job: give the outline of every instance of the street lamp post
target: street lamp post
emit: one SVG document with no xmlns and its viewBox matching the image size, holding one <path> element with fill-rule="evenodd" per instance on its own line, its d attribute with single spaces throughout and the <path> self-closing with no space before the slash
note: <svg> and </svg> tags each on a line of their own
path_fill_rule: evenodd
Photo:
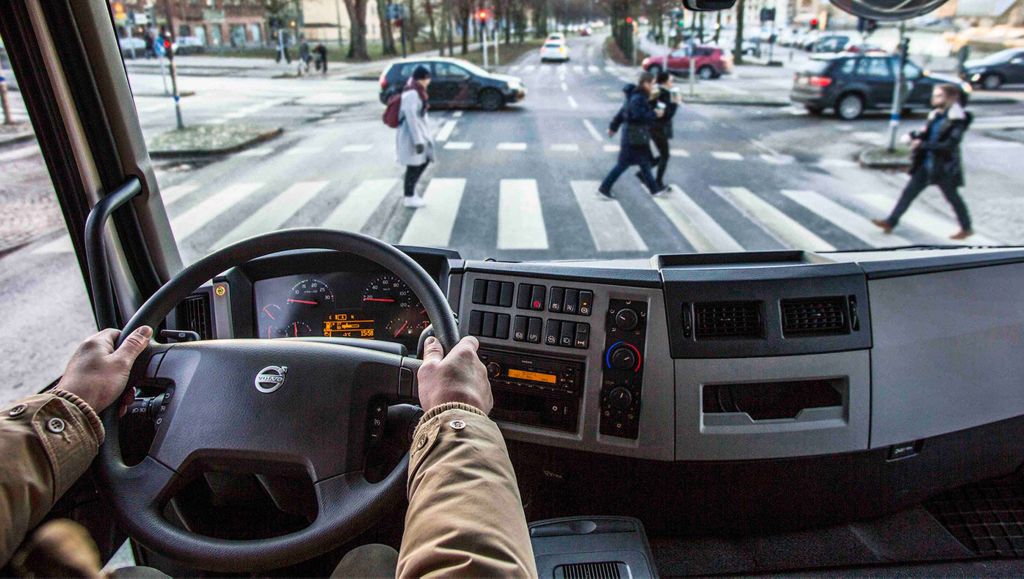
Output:
<svg viewBox="0 0 1024 579">
<path fill-rule="evenodd" d="M 905 75 L 904 71 L 908 55 L 909 39 L 905 37 L 905 23 L 901 21 L 900 28 L 898 70 L 896 74 L 896 82 L 894 90 L 889 127 L 889 142 L 887 150 L 892 153 L 895 149 L 896 143 L 901 117 L 905 79 Z"/>
</svg>

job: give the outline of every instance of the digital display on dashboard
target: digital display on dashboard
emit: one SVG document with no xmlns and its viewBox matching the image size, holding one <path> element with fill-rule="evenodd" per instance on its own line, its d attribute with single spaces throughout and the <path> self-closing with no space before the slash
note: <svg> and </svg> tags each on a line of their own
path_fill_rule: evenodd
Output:
<svg viewBox="0 0 1024 579">
<path fill-rule="evenodd" d="M 538 382 L 553 384 L 557 383 L 557 376 L 553 374 L 544 373 L 533 371 L 529 371 L 512 368 L 507 372 L 509 378 L 520 379 Z"/>
<path fill-rule="evenodd" d="M 254 283 L 255 305 L 258 337 L 265 338 L 320 336 L 371 339 L 399 342 L 414 350 L 420 334 L 429 324 L 425 309 L 408 286 L 394 274 L 377 272 L 335 272 L 326 274 L 289 276 L 260 280 Z"/>
</svg>

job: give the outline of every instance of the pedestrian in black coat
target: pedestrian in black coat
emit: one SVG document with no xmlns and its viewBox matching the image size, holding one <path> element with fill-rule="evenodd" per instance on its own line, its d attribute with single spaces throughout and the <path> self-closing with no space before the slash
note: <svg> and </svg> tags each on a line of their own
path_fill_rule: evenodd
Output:
<svg viewBox="0 0 1024 579">
<path fill-rule="evenodd" d="M 664 109 L 664 114 L 653 123 L 651 130 L 651 139 L 659 155 L 653 160 L 657 168 L 655 178 L 657 190 L 665 190 L 664 177 L 670 156 L 670 149 L 669 140 L 673 138 L 673 120 L 679 106 L 675 95 L 672 90 L 673 79 L 670 73 L 663 71 L 657 75 L 657 84 L 655 96 L 657 107 Z"/>
<path fill-rule="evenodd" d="M 883 220 L 876 219 L 871 222 L 890 234 L 916 197 L 929 185 L 937 185 L 954 210 L 961 229 L 950 238 L 962 241 L 973 234 L 969 212 L 958 190 L 964 183 L 960 144 L 974 117 L 960 105 L 961 94 L 958 86 L 950 84 L 942 84 L 934 87 L 931 100 L 934 110 L 930 113 L 924 130 L 910 133 L 912 161 L 910 171 L 911 178 L 889 217 Z"/>
<path fill-rule="evenodd" d="M 643 72 L 636 85 L 628 85 L 622 90 L 626 95 L 626 101 L 611 122 L 608 133 L 611 137 L 625 124 L 625 129 L 621 133 L 619 157 L 616 164 L 601 184 L 598 190 L 603 199 L 612 199 L 611 188 L 619 177 L 631 166 L 636 165 L 640 167 L 641 180 L 653 195 L 664 193 L 663 188 L 658 188 L 651 171 L 652 157 L 650 150 L 651 130 L 652 124 L 664 113 L 651 107 L 651 96 L 654 90 L 654 77 L 649 73 Z"/>
</svg>

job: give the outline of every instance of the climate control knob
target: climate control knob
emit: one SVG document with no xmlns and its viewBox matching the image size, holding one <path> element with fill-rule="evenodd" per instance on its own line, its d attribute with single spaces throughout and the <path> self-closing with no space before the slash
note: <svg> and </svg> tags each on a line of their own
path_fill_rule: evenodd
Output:
<svg viewBox="0 0 1024 579">
<path fill-rule="evenodd" d="M 488 375 L 492 378 L 496 378 L 500 376 L 501 370 L 501 365 L 494 361 L 488 363 L 486 367 Z"/>
<path fill-rule="evenodd" d="M 616 369 L 633 369 L 637 364 L 637 355 L 633 349 L 628 346 L 619 344 L 612 349 L 608 358 L 610 367 Z"/>
<path fill-rule="evenodd" d="M 633 309 L 627 307 L 619 310 L 616 314 L 614 320 L 615 327 L 623 331 L 632 331 L 638 326 L 639 318 L 637 314 Z"/>
<path fill-rule="evenodd" d="M 613 389 L 609 392 L 608 401 L 611 408 L 617 411 L 624 411 L 630 408 L 632 401 L 632 394 L 629 389 L 620 386 Z"/>
</svg>

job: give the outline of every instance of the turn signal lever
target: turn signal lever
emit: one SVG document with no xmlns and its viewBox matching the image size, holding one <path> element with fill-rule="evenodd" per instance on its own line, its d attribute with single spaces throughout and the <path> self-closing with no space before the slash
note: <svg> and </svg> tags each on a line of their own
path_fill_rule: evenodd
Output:
<svg viewBox="0 0 1024 579">
<path fill-rule="evenodd" d="M 162 416 L 172 395 L 173 390 L 169 389 L 164 393 L 150 397 L 136 398 L 128 407 L 124 415 L 120 420 L 120 439 L 122 446 L 122 452 L 128 464 L 133 464 L 143 459 L 147 454 L 158 427 L 162 421 Z"/>
</svg>

